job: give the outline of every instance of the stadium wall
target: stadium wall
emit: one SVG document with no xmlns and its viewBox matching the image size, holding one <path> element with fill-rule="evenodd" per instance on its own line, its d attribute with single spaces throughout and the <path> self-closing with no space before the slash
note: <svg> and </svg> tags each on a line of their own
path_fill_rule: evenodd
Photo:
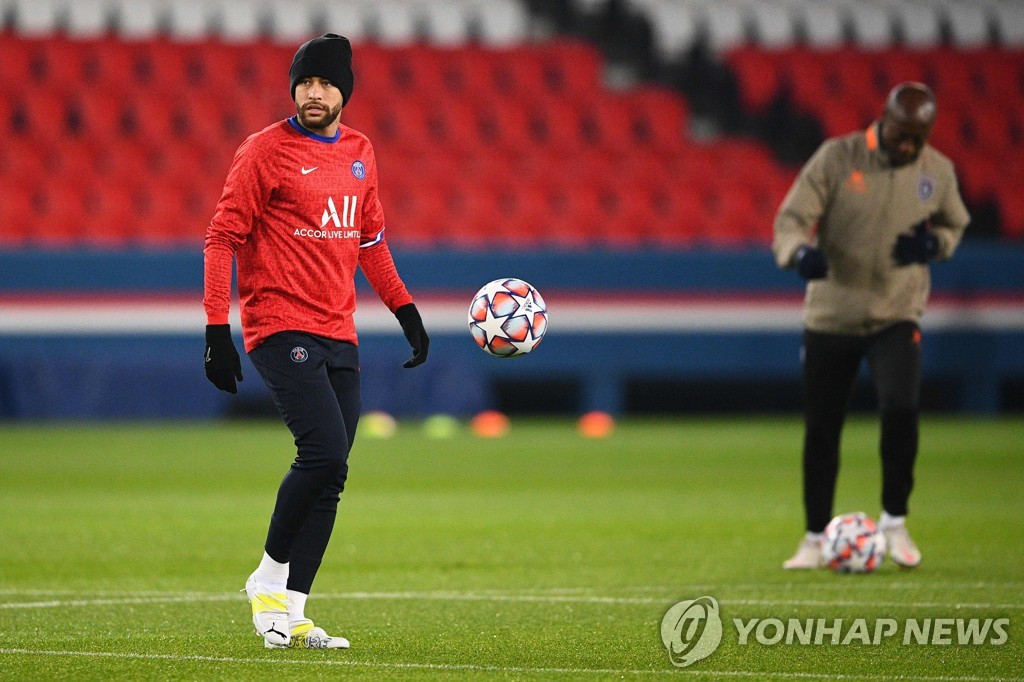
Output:
<svg viewBox="0 0 1024 682">
<path fill-rule="evenodd" d="M 399 268 L 416 297 L 432 337 L 429 362 L 413 372 L 399 367 L 410 352 L 396 322 L 361 280 L 359 319 L 365 410 L 378 409 L 406 417 L 442 413 L 465 415 L 493 406 L 513 412 L 576 413 L 594 408 L 619 413 L 795 410 L 799 405 L 799 356 L 802 286 L 795 274 L 778 271 L 766 250 L 690 252 L 395 252 Z M 200 366 L 204 318 L 201 302 L 202 256 L 195 252 L 0 252 L 0 419 L 197 418 L 271 413 L 269 396 L 246 358 L 238 398 L 218 392 L 207 383 Z M 932 265 L 934 297 L 924 320 L 924 402 L 929 409 L 993 413 L 1024 408 L 1024 247 L 1000 244 L 965 244 L 953 261 Z M 477 350 L 464 326 L 470 295 L 485 282 L 504 275 L 530 280 L 546 297 L 551 313 L 550 334 L 532 357 L 496 360 Z M 855 407 L 870 405 L 870 392 L 862 384 L 854 398 Z M 233 330 L 240 330 L 235 305 Z"/>
</svg>

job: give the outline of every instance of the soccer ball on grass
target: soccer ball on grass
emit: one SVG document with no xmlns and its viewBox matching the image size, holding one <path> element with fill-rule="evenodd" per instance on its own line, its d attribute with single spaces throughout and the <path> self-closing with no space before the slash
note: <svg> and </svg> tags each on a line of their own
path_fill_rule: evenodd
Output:
<svg viewBox="0 0 1024 682">
<path fill-rule="evenodd" d="M 839 573 L 867 573 L 875 571 L 882 563 L 886 548 L 885 539 L 874 520 L 862 512 L 838 515 L 831 520 L 824 532 L 822 542 L 822 556 L 826 566 Z"/>
<path fill-rule="evenodd" d="M 482 287 L 473 298 L 468 314 L 469 329 L 478 346 L 490 355 L 504 358 L 520 356 L 529 353 L 541 343 L 547 330 L 547 307 L 540 293 L 528 283 L 518 278 L 502 278 L 490 282 Z"/>
</svg>

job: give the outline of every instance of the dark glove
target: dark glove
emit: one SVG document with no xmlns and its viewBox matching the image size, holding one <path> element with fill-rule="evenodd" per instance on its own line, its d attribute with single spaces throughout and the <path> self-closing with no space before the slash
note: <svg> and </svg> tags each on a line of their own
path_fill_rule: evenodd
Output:
<svg viewBox="0 0 1024 682">
<path fill-rule="evenodd" d="M 412 357 L 403 364 L 403 368 L 411 368 L 424 363 L 428 355 L 429 339 L 416 306 L 411 303 L 399 307 L 394 313 L 413 351 Z"/>
<path fill-rule="evenodd" d="M 206 325 L 205 371 L 207 378 L 219 389 L 233 394 L 237 393 L 236 379 L 242 381 L 241 365 L 239 355 L 233 343 L 229 323 L 218 325 Z"/>
<path fill-rule="evenodd" d="M 914 226 L 912 235 L 902 234 L 898 236 L 894 250 L 894 255 L 899 265 L 907 265 L 915 263 L 924 264 L 937 255 L 939 250 L 939 241 L 937 235 L 929 227 L 926 219 Z"/>
<path fill-rule="evenodd" d="M 824 253 L 819 249 L 811 246 L 803 245 L 796 252 L 793 260 L 794 266 L 800 276 L 806 280 L 811 280 L 822 279 L 827 275 L 828 269 L 828 262 Z"/>
</svg>

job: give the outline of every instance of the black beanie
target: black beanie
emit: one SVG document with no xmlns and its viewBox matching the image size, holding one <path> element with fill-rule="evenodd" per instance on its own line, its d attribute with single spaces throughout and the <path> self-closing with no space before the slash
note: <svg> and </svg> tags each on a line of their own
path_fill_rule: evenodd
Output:
<svg viewBox="0 0 1024 682">
<path fill-rule="evenodd" d="M 326 79 L 340 89 L 343 97 L 343 106 L 347 103 L 352 93 L 354 82 L 352 67 L 352 49 L 348 39 L 336 34 L 328 33 L 302 44 L 295 53 L 289 72 L 291 97 L 293 101 L 297 84 L 302 78 L 315 76 Z"/>
</svg>

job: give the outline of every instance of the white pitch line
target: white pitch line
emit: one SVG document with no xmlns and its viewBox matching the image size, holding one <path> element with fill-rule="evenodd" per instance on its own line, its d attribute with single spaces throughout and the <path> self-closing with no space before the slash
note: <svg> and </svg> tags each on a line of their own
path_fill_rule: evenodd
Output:
<svg viewBox="0 0 1024 682">
<path fill-rule="evenodd" d="M 621 589 L 633 592 L 720 591 L 798 589 L 802 591 L 819 589 L 835 591 L 835 583 L 803 583 L 787 582 L 785 583 L 739 583 L 735 584 L 721 583 L 706 583 L 696 584 L 635 586 Z M 885 590 L 901 590 L 927 588 L 937 590 L 954 589 L 980 589 L 984 590 L 1001 589 L 1024 591 L 1024 582 L 978 581 L 971 582 L 935 581 L 918 582 L 907 580 L 897 580 L 895 581 L 873 581 L 869 586 L 872 591 Z M 566 591 L 555 588 L 547 591 L 553 592 Z M 590 588 L 568 588 L 583 591 Z"/>
<path fill-rule="evenodd" d="M 666 605 L 678 597 L 611 597 L 595 595 L 542 595 L 459 592 L 414 592 L 357 592 L 316 594 L 316 599 L 331 600 L 485 601 L 496 602 L 609 604 L 614 605 Z M 1024 603 L 964 602 L 919 602 L 839 600 L 745 599 L 720 598 L 719 602 L 723 604 L 755 606 L 849 607 L 922 608 L 1014 610 L 1024 609 Z M 243 600 L 239 595 L 231 593 L 167 593 L 117 598 L 104 598 L 0 603 L 0 610 L 149 604 L 164 603 L 187 603 Z"/>
<path fill-rule="evenodd" d="M 367 661 L 340 661 L 322 660 L 308 661 L 293 659 L 199 656 L 86 651 L 35 650 L 26 649 L 0 648 L 0 655 L 27 655 L 114 658 L 137 660 L 159 660 L 249 664 L 276 664 L 306 666 L 334 666 L 405 670 L 426 670 L 537 674 L 630 675 L 649 675 L 686 674 L 697 677 L 775 679 L 820 679 L 821 675 L 817 673 L 782 672 L 651 669 L 601 669 L 483 665 L 475 664 L 391 663 Z M 828 679 L 870 682 L 897 680 L 917 680 L 923 682 L 1021 682 L 1022 678 L 966 676 L 927 676 L 830 674 Z"/>
<path fill-rule="evenodd" d="M 611 590 L 632 593 L 663 593 L 673 595 L 694 592 L 725 592 L 755 590 L 835 590 L 835 583 L 706 583 L 647 585 L 616 588 Z M 1024 582 L 982 581 L 966 582 L 944 581 L 932 581 L 922 582 L 900 580 L 883 582 L 873 581 L 869 586 L 872 593 L 881 590 L 902 590 L 926 588 L 930 590 L 967 589 L 994 590 L 999 589 L 1024 591 Z M 212 594 L 200 592 L 172 592 L 152 590 L 90 590 L 19 588 L 0 588 L 0 595 L 30 595 L 47 596 L 88 594 L 99 596 L 109 595 L 143 597 L 147 596 L 160 597 L 171 595 Z M 548 588 L 523 590 L 521 593 L 561 595 L 581 594 L 585 596 L 595 596 L 593 587 L 554 587 Z M 503 591 L 483 589 L 472 594 L 509 594 Z"/>
</svg>

